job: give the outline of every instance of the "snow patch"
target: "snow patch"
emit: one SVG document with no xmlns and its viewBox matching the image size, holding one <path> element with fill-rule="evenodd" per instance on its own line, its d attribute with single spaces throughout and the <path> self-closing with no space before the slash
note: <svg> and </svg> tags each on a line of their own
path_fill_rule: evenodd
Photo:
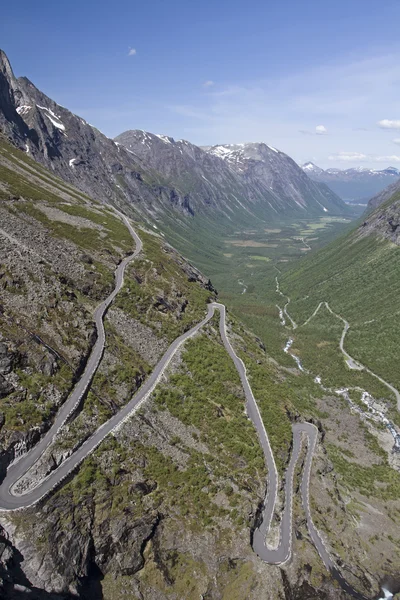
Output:
<svg viewBox="0 0 400 600">
<path fill-rule="evenodd" d="M 61 130 L 61 131 L 65 131 L 65 127 L 58 116 L 50 109 L 47 108 L 36 104 L 37 108 L 46 111 L 45 114 L 55 127 Z"/>
<path fill-rule="evenodd" d="M 388 590 L 384 588 L 382 588 L 382 593 L 383 591 L 384 595 L 380 600 L 384 600 L 393 598 L 393 594 Z"/>
<path fill-rule="evenodd" d="M 212 149 L 212 153 L 218 156 L 226 156 L 227 154 L 231 154 L 232 151 L 227 148 L 223 146 L 218 146 Z"/>
<path fill-rule="evenodd" d="M 78 159 L 75 158 L 73 158 L 69 160 L 69 166 L 71 167 L 73 166 L 75 161 Z"/>
<path fill-rule="evenodd" d="M 267 147 L 276 153 L 279 153 L 279 151 L 275 148 L 271 146 L 268 145 Z"/>
<path fill-rule="evenodd" d="M 164 142 L 169 144 L 173 144 L 172 143 L 171 139 L 167 136 L 160 134 L 155 134 L 156 136 Z"/>
<path fill-rule="evenodd" d="M 32 107 L 28 105 L 25 105 L 18 107 L 16 110 L 19 115 L 25 115 Z"/>
</svg>

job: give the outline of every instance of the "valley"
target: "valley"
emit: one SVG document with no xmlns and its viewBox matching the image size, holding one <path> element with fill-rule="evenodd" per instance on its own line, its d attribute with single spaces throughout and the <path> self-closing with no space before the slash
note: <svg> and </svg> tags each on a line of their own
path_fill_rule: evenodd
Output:
<svg viewBox="0 0 400 600">
<path fill-rule="evenodd" d="M 203 146 L 134 128 L 112 139 L 44 94 L 25 77 L 16 78 L 6 55 L 0 51 L 0 475 L 0 592 L 10 599 L 101 600 L 218 600 L 378 598 L 382 588 L 400 592 L 400 441 L 398 346 L 400 304 L 398 183 L 372 200 L 363 218 L 323 183 L 311 179 L 288 155 L 265 142 Z M 398 177 L 393 169 L 381 177 Z"/>
<path fill-rule="evenodd" d="M 15 484 L 46 450 L 54 436 L 52 429 L 59 431 L 66 420 L 64 414 L 71 413 L 71 405 L 84 394 L 99 364 L 98 354 L 104 351 L 94 348 L 87 366 L 74 392 L 64 404 L 51 429 L 33 449 L 10 466 L 0 492 L 1 509 L 8 509 L 30 506 L 59 484 L 79 463 L 90 455 L 109 433 L 118 431 L 126 420 L 132 416 L 150 395 L 182 343 L 213 319 L 215 307 L 220 311 L 220 332 L 224 345 L 234 362 L 244 387 L 248 414 L 256 426 L 268 467 L 267 497 L 261 526 L 252 533 L 255 552 L 268 564 L 283 564 L 291 558 L 293 486 L 297 462 L 302 451 L 302 431 L 308 436 L 308 448 L 301 485 L 303 506 L 310 535 L 326 566 L 344 590 L 354 597 L 362 598 L 366 597 L 354 589 L 337 569 L 324 542 L 314 525 L 310 510 L 315 508 L 315 503 L 310 505 L 310 485 L 312 461 L 318 438 L 318 429 L 315 425 L 298 423 L 293 425 L 294 444 L 286 476 L 284 506 L 280 526 L 280 542 L 275 551 L 265 544 L 265 536 L 269 537 L 278 524 L 271 529 L 275 511 L 280 512 L 278 500 L 280 485 L 274 456 L 263 421 L 262 417 L 247 378 L 245 364 L 237 355 L 228 341 L 224 305 L 210 303 L 208 317 L 173 342 L 147 381 L 127 404 L 80 445 L 79 449 L 65 459 L 39 485 L 36 478 L 34 487 L 14 492 Z M 239 237 L 227 241 L 232 248 L 249 251 L 273 252 L 278 263 L 296 260 L 296 251 L 289 260 L 289 250 L 310 251 L 306 236 L 309 233 L 318 239 L 316 232 L 326 231 L 326 236 L 332 236 L 335 228 L 348 226 L 348 219 L 326 218 L 315 222 L 303 222 L 289 229 L 300 235 L 284 238 L 277 236 L 283 232 L 277 228 L 258 233 L 246 231 L 246 239 Z M 123 284 L 123 275 L 128 262 L 136 257 L 142 249 L 142 242 L 125 217 L 122 217 L 136 242 L 136 252 L 120 264 L 116 277 L 116 287 L 107 300 L 94 312 L 98 315 L 97 328 L 103 329 L 102 320 L 105 309 L 116 296 Z M 277 443 L 277 429 L 269 424 L 278 458 L 281 451 Z M 285 314 L 297 330 L 296 324 L 288 313 L 289 298 L 284 310 L 280 309 L 280 315 Z M 262 262 L 273 262 L 273 257 L 262 255 Z M 321 386 L 324 392 L 333 394 L 333 390 Z M 278 283 L 274 293 L 282 296 Z M 287 242 L 301 242 L 300 248 Z M 249 363 L 249 375 L 253 379 L 252 367 Z M 298 360 L 300 371 L 306 373 Z M 292 390 L 298 391 L 296 385 L 291 385 Z M 99 341 L 104 349 L 104 339 Z M 278 250 L 281 241 L 284 245 Z M 312 317 L 317 317 L 317 310 Z M 182 418 L 178 411 L 177 418 Z"/>
<path fill-rule="evenodd" d="M 344 495 L 357 496 L 358 509 L 351 511 L 354 518 L 366 521 L 365 507 L 389 501 L 392 521 L 400 488 L 399 466 L 400 428 L 397 376 L 398 370 L 392 361 L 397 355 L 390 343 L 391 336 L 397 340 L 397 320 L 399 284 L 393 268 L 397 268 L 397 248 L 391 242 L 348 233 L 355 226 L 344 219 L 323 219 L 257 231 L 253 230 L 238 233 L 224 242 L 230 251 L 222 253 L 231 266 L 213 274 L 213 279 L 220 291 L 220 296 L 262 340 L 270 356 L 289 369 L 296 364 L 300 370 L 300 380 L 310 378 L 322 390 L 322 401 L 316 401 L 315 391 L 310 394 L 314 398 L 305 412 L 321 418 L 327 441 L 326 451 L 339 477 L 338 485 Z M 377 347 L 377 334 L 367 331 L 375 322 L 371 315 L 379 315 L 379 332 L 385 343 L 378 356 L 370 350 Z M 357 443 L 358 451 L 364 446 L 372 454 L 367 461 L 356 459 L 353 450 L 358 427 L 364 440 Z M 352 422 L 351 429 L 341 434 L 334 416 L 338 409 Z M 351 235 L 355 239 L 343 265 L 340 254 Z M 331 252 L 334 277 L 330 276 L 323 253 Z M 397 552 L 395 538 L 386 532 L 389 553 Z M 311 265 L 320 257 L 325 269 L 317 274 Z M 374 272 L 370 279 L 365 271 L 365 263 Z M 363 293 L 358 291 L 358 279 L 365 289 Z M 326 242 L 327 249 L 314 252 Z M 343 314 L 354 319 L 349 323 L 343 318 Z M 324 298 L 341 314 L 336 314 Z M 352 311 L 351 302 L 360 303 Z M 333 410 L 332 398 L 338 406 Z M 328 245 L 337 236 L 339 241 Z M 328 526 L 327 535 L 333 535 Z M 310 281 L 311 272 L 316 279 Z M 362 232 L 365 223 L 358 227 Z M 295 280 L 297 288 L 291 285 Z"/>
<path fill-rule="evenodd" d="M 276 306 L 279 298 L 275 295 L 275 279 L 277 272 L 276 267 L 285 270 L 295 261 L 310 252 L 310 248 L 318 249 L 353 226 L 350 217 L 321 217 L 317 219 L 306 219 L 295 222 L 278 222 L 268 227 L 262 226 L 259 230 L 252 229 L 230 235 L 219 242 L 219 253 L 215 252 L 208 258 L 198 257 L 197 262 L 204 272 L 208 272 L 219 292 L 219 297 L 250 327 L 260 335 L 272 356 L 280 353 L 280 337 Z M 190 249 L 183 247 L 184 253 Z M 246 293 L 242 293 L 245 285 Z"/>
</svg>

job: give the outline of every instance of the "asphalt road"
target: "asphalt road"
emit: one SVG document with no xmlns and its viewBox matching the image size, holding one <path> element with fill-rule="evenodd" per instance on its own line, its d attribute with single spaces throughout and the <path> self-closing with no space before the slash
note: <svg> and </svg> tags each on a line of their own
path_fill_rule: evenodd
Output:
<svg viewBox="0 0 400 600">
<path fill-rule="evenodd" d="M 103 319 L 108 308 L 124 284 L 124 275 L 126 267 L 140 252 L 142 248 L 142 243 L 126 217 L 120 212 L 116 211 L 125 222 L 136 244 L 135 251 L 121 261 L 115 272 L 115 286 L 113 292 L 95 309 L 94 318 L 97 330 L 97 338 L 82 376 L 65 402 L 60 409 L 52 426 L 35 447 L 22 457 L 9 466 L 6 476 L 0 488 L 0 508 L 8 510 L 27 506 L 35 502 L 52 488 L 48 486 L 51 480 L 53 486 L 68 474 L 63 465 L 37 486 L 32 493 L 21 496 L 12 495 L 12 487 L 33 465 L 44 452 L 68 418 L 76 409 L 82 397 L 87 390 L 98 367 L 103 354 L 105 343 L 105 335 Z"/>
<path fill-rule="evenodd" d="M 136 243 L 136 248 L 133 254 L 125 258 L 115 270 L 115 289 L 96 309 L 94 315 L 98 336 L 84 372 L 67 400 L 60 409 L 52 426 L 37 445 L 10 466 L 0 488 L 0 511 L 23 509 L 34 504 L 62 482 L 111 432 L 115 431 L 134 413 L 153 391 L 178 348 L 188 339 L 195 335 L 213 316 L 217 309 L 220 314 L 219 328 L 223 343 L 237 370 L 245 393 L 247 414 L 256 428 L 268 469 L 267 490 L 261 524 L 253 536 L 253 549 L 262 560 L 271 564 L 282 564 L 290 559 L 292 551 L 292 512 L 293 480 L 296 466 L 302 447 L 303 437 L 308 437 L 307 450 L 301 484 L 301 494 L 310 536 L 327 568 L 350 595 L 361 600 L 366 600 L 348 585 L 337 570 L 319 534 L 312 521 L 309 502 L 309 485 L 313 454 L 318 438 L 318 429 L 310 423 L 293 424 L 293 450 L 286 474 L 284 487 L 285 505 L 280 522 L 280 533 L 278 545 L 271 549 L 265 541 L 273 519 L 279 484 L 279 479 L 273 454 L 257 403 L 248 380 L 245 365 L 232 348 L 226 330 L 226 310 L 224 305 L 219 303 L 209 303 L 206 317 L 194 327 L 179 337 L 171 344 L 142 387 L 122 409 L 105 423 L 56 469 L 38 483 L 36 487 L 22 494 L 13 494 L 13 488 L 17 482 L 36 462 L 52 441 L 69 416 L 77 407 L 83 395 L 87 390 L 101 360 L 105 344 L 105 334 L 103 322 L 106 311 L 123 285 L 126 266 L 138 255 L 142 248 L 141 241 L 125 216 L 116 211 L 125 222 Z"/>
</svg>

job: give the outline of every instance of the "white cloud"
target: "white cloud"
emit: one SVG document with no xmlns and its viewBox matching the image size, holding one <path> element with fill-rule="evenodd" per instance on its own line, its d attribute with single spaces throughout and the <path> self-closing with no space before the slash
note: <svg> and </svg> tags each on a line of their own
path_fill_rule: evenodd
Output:
<svg viewBox="0 0 400 600">
<path fill-rule="evenodd" d="M 210 87 L 214 86 L 215 85 L 214 81 L 210 80 L 208 80 L 203 83 L 203 87 L 207 88 Z"/>
<path fill-rule="evenodd" d="M 135 56 L 137 54 L 137 50 L 134 48 L 129 48 L 128 56 Z"/>
<path fill-rule="evenodd" d="M 378 122 L 379 127 L 383 128 L 384 129 L 400 129 L 400 120 L 391 120 L 385 119 Z"/>
<path fill-rule="evenodd" d="M 391 135 L 387 136 L 388 129 L 381 129 L 377 124 L 383 116 L 400 116 L 398 101 L 400 93 L 399 63 L 400 48 L 400 44 L 367 58 L 362 54 L 359 59 L 345 56 L 335 63 L 323 63 L 309 69 L 290 74 L 280 73 L 279 77 L 220 82 L 195 98 L 180 95 L 180 104 L 170 105 L 173 123 L 179 114 L 179 130 L 170 132 L 177 138 L 184 137 L 200 145 L 223 143 L 234 143 L 241 139 L 249 141 L 263 141 L 285 152 L 300 162 L 312 155 L 316 156 L 316 163 L 323 168 L 343 165 L 343 158 L 338 160 L 337 165 L 327 155 L 337 155 L 344 148 L 364 148 L 358 154 L 369 156 L 386 156 L 393 152 L 392 136 L 400 137 L 400 131 L 393 130 Z M 317 133 L 315 122 L 327 131 Z M 349 160 L 356 164 L 357 159 L 352 156 Z"/>
<path fill-rule="evenodd" d="M 371 161 L 382 162 L 386 163 L 386 162 L 390 163 L 395 162 L 400 162 L 400 156 L 396 155 L 389 155 L 387 156 L 371 156 Z"/>
<path fill-rule="evenodd" d="M 331 155 L 327 158 L 331 161 L 350 162 L 358 162 L 367 160 L 368 158 L 366 154 L 355 152 L 339 152 L 339 153 L 332 155 Z"/>
<path fill-rule="evenodd" d="M 342 162 L 366 162 L 370 163 L 379 162 L 387 163 L 400 162 L 400 156 L 394 155 L 389 155 L 383 156 L 367 154 L 356 152 L 339 152 L 339 153 L 331 155 L 327 159 L 331 161 Z"/>
<path fill-rule="evenodd" d="M 323 125 L 317 125 L 315 129 L 315 133 L 318 135 L 326 135 L 328 132 L 325 126 Z"/>
<path fill-rule="evenodd" d="M 400 138 L 396 138 L 392 140 L 392 142 L 398 145 L 400 145 Z"/>
</svg>

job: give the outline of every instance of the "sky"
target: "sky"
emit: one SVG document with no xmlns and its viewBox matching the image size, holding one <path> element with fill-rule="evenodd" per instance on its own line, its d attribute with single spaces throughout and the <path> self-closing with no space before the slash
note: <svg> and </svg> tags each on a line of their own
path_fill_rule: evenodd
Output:
<svg viewBox="0 0 400 600">
<path fill-rule="evenodd" d="M 287 153 L 300 164 L 310 160 L 323 168 L 366 166 L 373 168 L 400 167 L 400 0 L 340 0 L 201 0 L 158 0 L 136 1 L 70 0 L 66 2 L 20 0 L 3 6 L 0 24 L 0 47 L 6 52 L 17 76 L 25 75 L 50 97 L 79 115 L 112 138 L 126 129 L 142 129 L 203 145 L 255 142 L 265 142 Z"/>
</svg>

